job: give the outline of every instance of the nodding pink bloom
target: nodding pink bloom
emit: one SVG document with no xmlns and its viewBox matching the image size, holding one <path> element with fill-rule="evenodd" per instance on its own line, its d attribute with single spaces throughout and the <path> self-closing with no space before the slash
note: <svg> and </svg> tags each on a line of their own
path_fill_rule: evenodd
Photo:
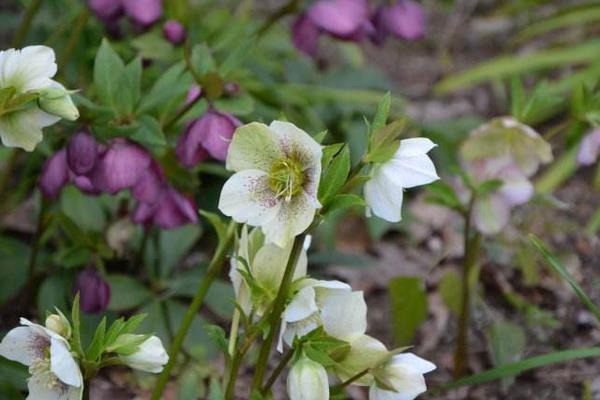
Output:
<svg viewBox="0 0 600 400">
<path fill-rule="evenodd" d="M 577 156 L 577 160 L 579 164 L 585 166 L 594 164 L 598 159 L 599 154 L 600 156 L 600 128 L 599 128 L 591 132 L 586 135 L 581 142 Z"/>
<path fill-rule="evenodd" d="M 67 162 L 70 169 L 77 175 L 84 175 L 92 170 L 96 162 L 98 151 L 98 146 L 92 135 L 87 132 L 81 131 L 72 136 L 66 148 L 67 154 Z"/>
<path fill-rule="evenodd" d="M 134 198 L 143 203 L 153 204 L 156 203 L 161 193 L 166 186 L 166 181 L 162 170 L 160 166 L 156 161 L 152 160 L 150 167 L 146 169 L 136 184 L 132 189 L 132 194 Z"/>
<path fill-rule="evenodd" d="M 79 274 L 76 280 L 74 290 L 75 293 L 79 292 L 80 296 L 80 306 L 83 311 L 94 314 L 104 312 L 108 306 L 110 299 L 110 286 L 98 273 L 95 268 L 87 268 Z"/>
<path fill-rule="evenodd" d="M 315 25 L 309 17 L 304 14 L 297 18 L 292 27 L 292 42 L 297 49 L 310 56 L 314 56 L 316 53 L 320 33 L 320 29 Z"/>
<path fill-rule="evenodd" d="M 170 42 L 175 45 L 180 45 L 185 41 L 187 36 L 185 27 L 179 22 L 175 20 L 169 20 L 164 23 L 163 28 L 163 33 L 166 39 Z"/>
<path fill-rule="evenodd" d="M 88 0 L 87 2 L 88 6 L 97 18 L 101 20 L 106 23 L 114 22 L 116 20 L 123 14 L 123 7 L 122 0 Z"/>
<path fill-rule="evenodd" d="M 90 177 L 95 187 L 104 192 L 114 194 L 121 190 L 133 187 L 139 181 L 146 169 L 150 166 L 151 158 L 147 151 L 138 145 L 121 138 L 117 138 L 112 140 L 107 148 L 100 152 L 96 166 L 91 173 Z"/>
<path fill-rule="evenodd" d="M 378 10 L 374 18 L 376 33 L 373 40 L 377 43 L 383 42 L 387 35 L 392 35 L 402 39 L 413 40 L 424 36 L 425 30 L 425 17 L 423 9 L 418 3 L 410 0 L 398 0 L 395 4 L 382 6 Z"/>
<path fill-rule="evenodd" d="M 180 136 L 176 149 L 176 153 L 181 163 L 190 168 L 203 160 L 209 155 L 215 159 L 223 161 L 226 159 L 230 141 L 235 131 L 241 124 L 240 120 L 229 114 L 219 112 L 215 110 L 209 110 L 201 117 L 190 124 L 184 134 Z"/>
<path fill-rule="evenodd" d="M 163 11 L 162 8 L 162 0 L 123 0 L 124 11 L 128 18 L 135 24 L 142 28 L 148 28 L 159 20 L 162 16 Z"/>
<path fill-rule="evenodd" d="M 67 150 L 63 149 L 56 153 L 49 159 L 44 164 L 38 184 L 40 189 L 45 196 L 52 199 L 57 198 L 62 188 L 67 183 L 69 176 L 66 151 Z"/>
<path fill-rule="evenodd" d="M 165 187 L 161 191 L 157 200 L 153 203 L 148 203 L 140 202 L 134 212 L 132 218 L 135 223 L 147 225 L 153 224 L 164 229 L 172 229 L 190 223 L 196 223 L 198 219 L 196 212 L 196 207 L 192 199 L 186 197 L 171 187 Z"/>
</svg>

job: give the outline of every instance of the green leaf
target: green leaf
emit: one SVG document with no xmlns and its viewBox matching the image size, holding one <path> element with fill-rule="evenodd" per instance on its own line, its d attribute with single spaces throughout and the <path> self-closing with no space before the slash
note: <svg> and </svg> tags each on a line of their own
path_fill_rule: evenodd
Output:
<svg viewBox="0 0 600 400">
<path fill-rule="evenodd" d="M 546 366 L 551 364 L 564 362 L 581 358 L 596 357 L 600 357 L 600 347 L 587 348 L 561 351 L 539 356 L 533 357 L 514 363 L 509 364 L 460 379 L 443 386 L 439 389 L 445 390 L 449 390 L 464 386 L 473 386 L 504 378 L 518 375 L 526 371 Z"/>
<path fill-rule="evenodd" d="M 198 44 L 193 47 L 191 55 L 191 64 L 197 74 L 201 76 L 211 72 L 215 72 L 217 68 L 216 69 L 216 64 L 211 51 L 206 45 L 202 44 Z"/>
<path fill-rule="evenodd" d="M 388 161 L 396 152 L 400 145 L 398 138 L 402 129 L 406 126 L 406 121 L 403 119 L 395 121 L 372 133 L 369 140 L 369 149 L 364 159 L 367 163 L 371 162 L 382 163 Z"/>
<path fill-rule="evenodd" d="M 581 302 L 587 307 L 589 311 L 593 313 L 597 320 L 600 322 L 600 309 L 594 304 L 590 298 L 557 258 L 552 254 L 541 240 L 536 236 L 530 233 L 529 238 L 534 246 L 543 256 L 548 264 L 552 268 L 567 281 Z"/>
<path fill-rule="evenodd" d="M 129 137 L 133 140 L 144 145 L 147 145 L 151 147 L 156 146 L 166 146 L 167 142 L 159 122 L 154 117 L 147 115 L 142 115 L 138 120 L 140 127 Z"/>
<path fill-rule="evenodd" d="M 223 97 L 216 99 L 213 103 L 214 107 L 221 112 L 233 114 L 239 116 L 249 115 L 254 111 L 255 107 L 255 103 L 253 98 L 249 95 L 245 94 L 241 94 L 241 95 L 229 97 Z"/>
<path fill-rule="evenodd" d="M 389 293 L 392 310 L 393 331 L 396 343 L 400 345 L 407 345 L 411 343 L 420 325 L 427 318 L 427 299 L 421 278 L 415 277 L 401 276 L 391 280 L 389 284 Z"/>
<path fill-rule="evenodd" d="M 365 207 L 366 204 L 362 197 L 355 194 L 337 194 L 331 199 L 327 205 L 326 212 L 333 212 L 352 207 Z"/>
<path fill-rule="evenodd" d="M 522 328 L 516 325 L 506 321 L 494 321 L 487 331 L 489 348 L 492 360 L 495 366 L 501 366 L 516 362 L 520 360 L 525 350 L 526 340 L 525 334 Z M 514 381 L 514 377 L 509 378 L 504 378 L 502 383 L 506 390 Z"/>
<path fill-rule="evenodd" d="M 72 186 L 67 186 L 62 191 L 60 201 L 61 211 L 83 231 L 101 232 L 104 228 L 106 224 L 106 217 L 102 208 L 99 198 L 84 194 L 76 188 Z"/>
<path fill-rule="evenodd" d="M 121 84 L 120 77 L 124 75 L 125 66 L 122 60 L 112 48 L 105 38 L 102 42 L 95 59 L 93 75 L 94 75 L 94 87 L 99 98 L 102 103 L 111 107 L 117 111 L 117 103 L 118 99 L 121 95 Z"/>
<path fill-rule="evenodd" d="M 490 194 L 496 191 L 502 187 L 503 183 L 503 181 L 499 179 L 492 179 L 484 182 L 480 184 L 477 188 L 478 195 L 483 196 Z"/>
<path fill-rule="evenodd" d="M 254 36 L 251 36 L 247 38 L 240 41 L 237 46 L 231 49 L 227 57 L 221 64 L 219 68 L 219 73 L 225 77 L 233 71 L 243 63 L 247 57 L 254 44 L 255 40 L 256 40 Z"/>
<path fill-rule="evenodd" d="M 75 351 L 81 354 L 84 354 L 81 342 L 81 330 L 80 307 L 80 296 L 79 292 L 77 292 L 73 301 L 71 312 L 72 334 L 72 340 L 71 342 L 73 346 Z"/>
<path fill-rule="evenodd" d="M 378 131 L 384 128 L 386 124 L 389 114 L 391 103 L 391 93 L 387 92 L 382 98 L 378 105 L 377 110 L 370 128 L 370 134 Z"/>
<path fill-rule="evenodd" d="M 68 275 L 63 270 L 50 276 L 43 281 L 38 292 L 37 303 L 40 315 L 44 315 L 46 311 L 56 308 L 64 310 L 68 309 L 68 298 L 72 291 L 72 282 Z"/>
<path fill-rule="evenodd" d="M 86 356 L 88 360 L 94 362 L 98 360 L 104 350 L 104 344 L 106 332 L 106 324 L 107 322 L 106 317 L 103 317 L 100 323 L 97 327 L 90 344 L 86 352 Z"/>
<path fill-rule="evenodd" d="M 452 187 L 448 184 L 440 180 L 439 180 L 427 186 L 427 190 L 430 194 L 426 197 L 426 201 L 430 203 L 436 204 L 452 209 L 459 211 L 463 211 L 463 206 L 458 196 Z"/>
<path fill-rule="evenodd" d="M 108 308 L 115 311 L 122 311 L 132 309 L 137 307 L 152 299 L 153 295 L 152 291 L 145 287 L 140 281 L 140 280 L 130 276 L 122 274 L 110 274 L 106 277 L 111 289 L 111 296 Z"/>
<path fill-rule="evenodd" d="M 17 294 L 24 285 L 27 279 L 27 274 L 31 248 L 23 242 L 12 238 L 0 236 L 0 304 L 4 303 Z"/>
<path fill-rule="evenodd" d="M 141 97 L 141 86 L 142 64 L 141 58 L 137 57 L 126 66 L 118 78 L 119 87 L 120 89 L 119 94 L 114 99 L 117 110 L 121 116 L 128 116 L 132 114 L 136 107 Z"/>
<path fill-rule="evenodd" d="M 182 100 L 193 82 L 190 75 L 184 71 L 186 71 L 185 63 L 181 62 L 172 66 L 157 79 L 149 92 L 144 96 L 137 111 L 139 113 L 143 113 L 147 112 L 163 106 L 174 98 L 181 96 Z"/>
<path fill-rule="evenodd" d="M 324 170 L 319 187 L 319 199 L 323 205 L 326 205 L 329 200 L 345 185 L 350 169 L 350 154 L 348 146 L 344 146 L 338 154 L 333 159 L 328 167 Z"/>
<path fill-rule="evenodd" d="M 321 158 L 322 170 L 323 170 L 327 169 L 332 160 L 335 155 L 339 153 L 340 150 L 344 147 L 344 143 L 338 143 L 329 145 L 323 147 L 322 152 L 322 160 Z"/>
<path fill-rule="evenodd" d="M 159 247 L 158 254 L 156 251 L 155 243 L 150 243 L 146 249 L 146 259 L 151 260 L 156 258 L 156 254 L 160 255 L 159 261 L 160 267 L 160 276 L 165 277 L 174 269 L 177 264 L 190 250 L 201 235 L 201 229 L 199 225 L 195 224 L 191 224 L 175 229 L 160 231 L 158 243 Z"/>
<path fill-rule="evenodd" d="M 456 271 L 451 270 L 444 273 L 439 284 L 439 290 L 442 298 L 450 310 L 456 315 L 460 315 L 462 303 L 462 279 Z"/>
<path fill-rule="evenodd" d="M 221 327 L 217 325 L 212 324 L 204 326 L 204 328 L 208 334 L 211 339 L 223 353 L 228 354 L 228 342 L 225 330 Z"/>
</svg>

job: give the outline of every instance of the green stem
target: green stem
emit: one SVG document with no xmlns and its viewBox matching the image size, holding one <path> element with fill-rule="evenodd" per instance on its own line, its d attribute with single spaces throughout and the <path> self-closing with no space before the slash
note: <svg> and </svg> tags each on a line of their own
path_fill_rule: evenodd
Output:
<svg viewBox="0 0 600 400">
<path fill-rule="evenodd" d="M 228 346 L 228 352 L 230 357 L 233 357 L 237 343 L 237 338 L 239 329 L 240 315 L 240 311 L 236 308 L 233 315 Z"/>
<path fill-rule="evenodd" d="M 277 379 L 281 374 L 287 365 L 294 355 L 295 349 L 289 349 L 280 361 L 279 363 L 270 376 L 262 390 L 263 394 L 269 391 Z"/>
<path fill-rule="evenodd" d="M 236 382 L 240 367 L 244 357 L 247 352 L 252 344 L 258 336 L 261 331 L 259 329 L 255 329 L 245 340 L 235 354 L 232 360 L 227 379 L 227 385 L 225 393 L 225 400 L 232 400 L 234 396 Z"/>
<path fill-rule="evenodd" d="M 42 0 L 32 0 L 29 6 L 26 10 L 24 15 L 12 41 L 12 46 L 15 48 L 19 48 L 23 43 L 29 31 L 32 22 L 42 3 Z"/>
<path fill-rule="evenodd" d="M 209 289 L 214 281 L 220 273 L 227 254 L 232 246 L 236 228 L 236 224 L 232 221 L 228 226 L 225 238 L 222 242 L 220 242 L 207 269 L 207 273 L 202 281 L 192 302 L 188 308 L 181 324 L 169 349 L 169 360 L 159 378 L 151 399 L 156 400 L 160 399 L 168 381 L 172 370 L 176 362 L 177 358 L 189 329 L 194 318 L 197 314 Z"/>
<path fill-rule="evenodd" d="M 480 244 L 480 235 L 477 233 L 471 236 L 472 224 L 472 212 L 475 201 L 475 196 L 473 193 L 464 217 L 465 221 L 464 238 L 464 259 L 461 304 L 461 308 L 459 318 L 459 326 L 455 353 L 453 374 L 455 379 L 464 375 L 468 367 L 468 330 L 470 318 L 471 288 L 471 274 L 474 266 L 477 262 Z"/>
<path fill-rule="evenodd" d="M 340 389 L 350 385 L 351 384 L 364 376 L 370 372 L 370 368 L 366 368 L 368 369 L 363 370 L 351 377 L 344 381 L 338 385 L 336 385 L 336 388 Z"/>
<path fill-rule="evenodd" d="M 68 62 L 77 44 L 80 40 L 81 34 L 86 25 L 88 19 L 90 15 L 88 8 L 84 6 L 83 10 L 82 10 L 77 18 L 73 29 L 69 37 L 69 39 L 63 51 L 58 63 L 58 70 L 60 71 Z"/>
<path fill-rule="evenodd" d="M 293 245 L 285 270 L 279 290 L 273 304 L 273 308 L 270 315 L 269 322 L 269 331 L 267 336 L 262 345 L 257 362 L 252 385 L 252 393 L 261 388 L 269 357 L 276 333 L 280 324 L 281 316 L 284 310 L 289 290 L 292 282 L 298 259 L 301 253 L 306 235 L 306 232 L 295 238 Z"/>
</svg>

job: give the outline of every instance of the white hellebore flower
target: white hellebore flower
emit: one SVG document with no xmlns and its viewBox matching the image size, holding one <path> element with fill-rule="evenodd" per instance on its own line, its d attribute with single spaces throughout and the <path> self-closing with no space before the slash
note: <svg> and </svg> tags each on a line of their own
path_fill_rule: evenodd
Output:
<svg viewBox="0 0 600 400">
<path fill-rule="evenodd" d="M 68 342 L 61 336 L 49 329 L 21 318 L 20 322 L 22 326 L 15 328 L 8 332 L 0 344 L 0 355 L 10 360 L 16 361 L 28 366 L 31 376 L 28 380 L 28 387 L 29 391 L 28 400 L 80 400 L 83 392 L 83 378 L 79 366 L 71 354 Z"/>
<path fill-rule="evenodd" d="M 283 313 L 278 346 L 280 352 L 283 348 L 283 340 L 291 346 L 295 337 L 301 337 L 321 326 L 328 335 L 342 340 L 349 341 L 364 334 L 367 326 L 366 316 L 367 310 L 362 291 L 351 291 L 351 286 L 339 281 L 323 281 L 312 279 L 307 279 L 300 282 L 302 287 L 295 295 Z"/>
<path fill-rule="evenodd" d="M 393 356 L 389 363 L 384 366 L 382 372 L 375 375 L 387 385 L 394 389 L 394 391 L 388 390 L 378 387 L 376 382 L 370 387 L 369 396 L 369 400 L 411 400 L 427 390 L 424 376 L 423 375 L 436 369 L 434 364 L 411 353 L 403 353 Z"/>
<path fill-rule="evenodd" d="M 365 200 L 368 206 L 367 213 L 372 213 L 381 218 L 390 222 L 397 222 L 401 220 L 401 209 L 404 189 L 427 184 L 439 179 L 433 163 L 427 153 L 437 145 L 427 138 L 409 138 L 401 141 L 398 149 L 391 159 L 385 163 L 374 166 L 370 180 L 365 183 L 364 190 Z"/>
<path fill-rule="evenodd" d="M 236 256 L 231 258 L 231 265 L 229 275 L 232 282 L 238 303 L 246 315 L 254 312 L 255 317 L 262 317 L 265 308 L 275 299 L 283 278 L 284 268 L 292 249 L 292 242 L 284 248 L 265 242 L 265 236 L 259 228 L 252 229 L 249 233 L 247 226 L 243 226 L 237 247 Z M 304 247 L 301 252 L 297 262 L 294 274 L 294 280 L 305 276 L 307 269 L 307 251 L 311 236 L 307 236 Z M 254 296 L 239 270 L 245 270 L 246 266 L 257 285 L 262 289 L 260 297 Z"/>
<path fill-rule="evenodd" d="M 320 364 L 303 355 L 292 367 L 289 372 L 287 382 L 287 389 L 290 400 L 325 400 L 329 399 L 329 385 L 327 373 L 324 367 Z"/>
<path fill-rule="evenodd" d="M 155 336 L 151 336 L 141 344 L 136 352 L 127 356 L 120 356 L 120 358 L 125 364 L 134 369 L 152 373 L 160 373 L 163 369 L 164 365 L 168 362 L 169 357 L 160 339 Z"/>
<path fill-rule="evenodd" d="M 317 193 L 321 172 L 321 146 L 305 132 L 289 122 L 274 121 L 268 126 L 256 122 L 245 125 L 237 129 L 230 145 L 226 162 L 226 168 L 237 173 L 228 179 L 222 190 L 219 202 L 219 209 L 226 215 L 238 222 L 261 227 L 268 242 L 284 247 L 296 236 L 304 231 L 312 223 L 316 210 L 322 206 L 317 199 Z"/>
<path fill-rule="evenodd" d="M 73 120 L 78 118 L 79 114 L 69 95 L 68 91 L 59 83 L 51 79 L 57 72 L 54 50 L 45 46 L 29 46 L 20 50 L 10 49 L 0 52 L 0 137 L 3 144 L 8 147 L 18 147 L 31 152 L 42 139 L 42 129 L 57 122 L 62 118 Z"/>
</svg>

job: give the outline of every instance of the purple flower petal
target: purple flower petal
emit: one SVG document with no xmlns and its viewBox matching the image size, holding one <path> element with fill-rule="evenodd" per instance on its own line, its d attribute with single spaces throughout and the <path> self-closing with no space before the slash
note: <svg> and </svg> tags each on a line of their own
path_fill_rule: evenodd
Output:
<svg viewBox="0 0 600 400">
<path fill-rule="evenodd" d="M 577 160 L 580 165 L 585 165 L 585 166 L 594 164 L 598 159 L 600 152 L 600 129 L 597 129 L 586 135 L 581 142 L 577 156 Z"/>
<path fill-rule="evenodd" d="M 123 7 L 122 0 L 88 0 L 87 2 L 88 6 L 97 18 L 107 23 L 113 22 L 120 17 L 123 13 Z"/>
<path fill-rule="evenodd" d="M 315 25 L 321 29 L 333 35 L 344 38 L 351 37 L 367 23 L 369 19 L 369 12 L 367 0 L 320 0 L 308 9 L 308 16 Z"/>
<path fill-rule="evenodd" d="M 109 148 L 99 157 L 96 168 L 92 171 L 91 178 L 95 187 L 102 191 L 114 194 L 123 189 L 130 188 L 136 184 L 150 165 L 151 159 L 149 154 L 144 149 L 137 145 L 122 139 L 114 139 L 110 144 Z"/>
<path fill-rule="evenodd" d="M 163 33 L 166 39 L 170 42 L 175 45 L 179 45 L 183 43 L 186 39 L 186 31 L 183 25 L 179 22 L 175 20 L 169 20 L 164 23 L 163 28 Z"/>
<path fill-rule="evenodd" d="M 192 132 L 191 128 L 195 125 L 193 121 L 188 127 L 185 133 L 180 136 L 176 148 L 176 154 L 180 162 L 187 167 L 192 167 L 204 160 L 208 158 L 209 154 L 202 146 L 197 135 L 192 135 Z"/>
<path fill-rule="evenodd" d="M 292 27 L 292 41 L 295 47 L 302 52 L 310 56 L 314 56 L 316 53 L 318 41 L 320 33 L 320 30 L 305 14 L 296 19 Z"/>
<path fill-rule="evenodd" d="M 376 15 L 375 22 L 380 37 L 384 36 L 388 33 L 400 38 L 411 40 L 417 39 L 423 36 L 425 32 L 425 16 L 422 7 L 417 3 L 410 0 L 400 0 L 391 6 L 382 6 L 378 11 Z"/>
<path fill-rule="evenodd" d="M 143 28 L 147 28 L 157 22 L 162 16 L 162 0 L 123 0 L 123 4 L 125 13 L 132 22 Z"/>
<path fill-rule="evenodd" d="M 97 157 L 97 144 L 92 135 L 86 132 L 79 132 L 72 136 L 67 147 L 67 162 L 70 168 L 75 174 L 80 175 L 86 174 L 92 170 L 95 164 Z"/>
<path fill-rule="evenodd" d="M 148 203 L 155 203 L 158 199 L 165 184 L 164 175 L 159 165 L 153 160 L 150 166 L 143 174 L 138 182 L 132 189 L 132 194 L 134 198 L 141 202 Z"/>
<path fill-rule="evenodd" d="M 102 278 L 94 268 L 87 268 L 79 274 L 75 283 L 74 292 L 80 294 L 80 303 L 81 309 L 87 313 L 100 313 L 105 311 L 110 301 L 110 287 L 106 281 Z"/>
<path fill-rule="evenodd" d="M 186 97 L 185 104 L 186 106 L 189 105 L 197 100 L 201 97 L 203 93 L 201 87 L 197 85 L 194 84 L 189 90 Z"/>
<path fill-rule="evenodd" d="M 153 222 L 158 226 L 164 229 L 170 229 L 190 223 L 196 223 L 198 219 L 195 205 L 192 200 L 187 198 L 172 188 L 168 188 L 164 193 L 159 206 L 155 213 Z"/>
<path fill-rule="evenodd" d="M 52 199 L 56 199 L 63 186 L 68 182 L 68 169 L 66 151 L 67 150 L 63 149 L 56 153 L 49 159 L 44 164 L 38 184 L 40 189 L 45 196 Z"/>
</svg>

